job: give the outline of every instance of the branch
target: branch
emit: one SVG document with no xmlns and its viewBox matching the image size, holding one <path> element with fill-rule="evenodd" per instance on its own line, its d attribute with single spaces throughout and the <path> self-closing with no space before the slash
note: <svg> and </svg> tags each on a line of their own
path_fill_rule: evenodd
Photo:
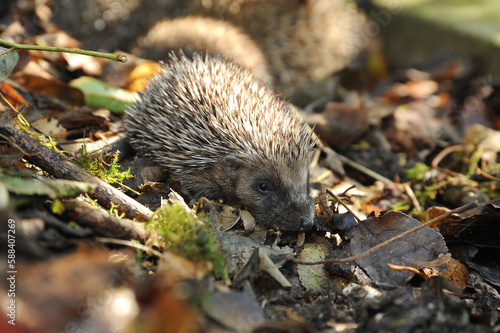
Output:
<svg viewBox="0 0 500 333">
<path fill-rule="evenodd" d="M 30 137 L 25 133 L 18 130 L 12 126 L 12 121 L 0 124 L 0 134 L 16 146 L 21 149 L 25 156 L 26 160 L 57 178 L 87 182 L 95 184 L 96 188 L 93 192 L 89 194 L 92 198 L 97 199 L 99 204 L 108 208 L 114 203 L 117 207 L 119 213 L 125 213 L 126 216 L 131 219 L 135 218 L 139 221 L 149 220 L 153 213 L 147 208 L 115 188 L 95 176 L 90 174 L 60 154 L 44 146 L 40 143 Z"/>
<path fill-rule="evenodd" d="M 74 199 L 69 199 L 61 202 L 64 207 L 64 211 L 62 214 L 78 224 L 88 227 L 102 235 L 109 237 L 113 237 L 125 239 L 135 239 L 144 242 L 147 237 L 143 223 L 139 223 L 128 219 L 121 219 L 100 210 L 92 208 L 92 205 L 87 202 L 81 201 Z"/>
<path fill-rule="evenodd" d="M 476 202 L 473 202 L 468 204 L 454 209 L 418 226 L 404 232 L 396 236 L 385 241 L 380 243 L 372 248 L 358 255 L 345 258 L 328 259 L 326 260 L 311 262 L 307 262 L 301 261 L 295 258 L 291 258 L 293 263 L 304 265 L 315 265 L 333 262 L 348 262 L 357 260 L 370 254 L 389 244 L 419 230 L 430 226 L 434 224 L 442 221 L 454 214 L 457 214 L 479 206 Z"/>
<path fill-rule="evenodd" d="M 11 50 L 16 49 L 36 50 L 40 51 L 59 52 L 72 53 L 103 58 L 124 63 L 127 62 L 127 58 L 125 55 L 106 53 L 86 50 L 66 48 L 43 46 L 20 44 L 6 41 L 7 40 L 0 39 L 0 46 L 6 47 L 11 49 Z M 11 51 L 7 50 L 4 53 Z"/>
</svg>

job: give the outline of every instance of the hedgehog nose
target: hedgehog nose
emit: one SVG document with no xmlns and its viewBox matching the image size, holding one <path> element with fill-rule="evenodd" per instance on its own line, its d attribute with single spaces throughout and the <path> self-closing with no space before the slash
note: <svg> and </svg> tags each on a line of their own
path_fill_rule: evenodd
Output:
<svg viewBox="0 0 500 333">
<path fill-rule="evenodd" d="M 299 219 L 299 231 L 307 231 L 311 229 L 312 229 L 313 223 L 313 222 L 311 219 L 304 216 L 300 216 Z"/>
</svg>

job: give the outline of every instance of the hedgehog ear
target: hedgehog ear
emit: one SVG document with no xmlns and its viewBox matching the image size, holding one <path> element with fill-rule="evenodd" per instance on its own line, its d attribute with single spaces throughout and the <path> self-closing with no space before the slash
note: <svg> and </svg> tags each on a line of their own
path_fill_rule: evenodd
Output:
<svg viewBox="0 0 500 333">
<path fill-rule="evenodd" d="M 237 174 L 239 170 L 244 164 L 243 160 L 239 157 L 233 156 L 228 155 L 223 158 L 222 163 L 224 170 L 227 175 L 231 177 L 236 174 Z"/>
</svg>

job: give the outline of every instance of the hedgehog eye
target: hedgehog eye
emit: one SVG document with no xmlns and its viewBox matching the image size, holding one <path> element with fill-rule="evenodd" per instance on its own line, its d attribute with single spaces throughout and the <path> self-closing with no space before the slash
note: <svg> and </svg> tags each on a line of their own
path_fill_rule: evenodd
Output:
<svg viewBox="0 0 500 333">
<path fill-rule="evenodd" d="M 264 192 L 269 192 L 270 190 L 270 186 L 265 182 L 260 182 L 259 181 L 258 186 L 259 191 Z"/>
</svg>

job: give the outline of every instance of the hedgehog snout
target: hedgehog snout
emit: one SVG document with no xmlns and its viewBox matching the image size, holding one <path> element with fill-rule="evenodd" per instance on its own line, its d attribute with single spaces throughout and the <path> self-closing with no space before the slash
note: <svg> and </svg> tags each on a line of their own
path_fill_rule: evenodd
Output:
<svg viewBox="0 0 500 333">
<path fill-rule="evenodd" d="M 299 219 L 299 231 L 308 231 L 311 229 L 312 229 L 314 222 L 309 218 L 304 216 L 300 216 Z"/>
<path fill-rule="evenodd" d="M 287 206 L 284 211 L 285 213 L 284 217 L 286 218 L 287 229 L 301 231 L 307 231 L 311 230 L 314 224 L 315 210 L 315 206 L 312 199 L 308 194 L 304 194 L 294 196 L 294 200 L 287 201 Z"/>
</svg>

